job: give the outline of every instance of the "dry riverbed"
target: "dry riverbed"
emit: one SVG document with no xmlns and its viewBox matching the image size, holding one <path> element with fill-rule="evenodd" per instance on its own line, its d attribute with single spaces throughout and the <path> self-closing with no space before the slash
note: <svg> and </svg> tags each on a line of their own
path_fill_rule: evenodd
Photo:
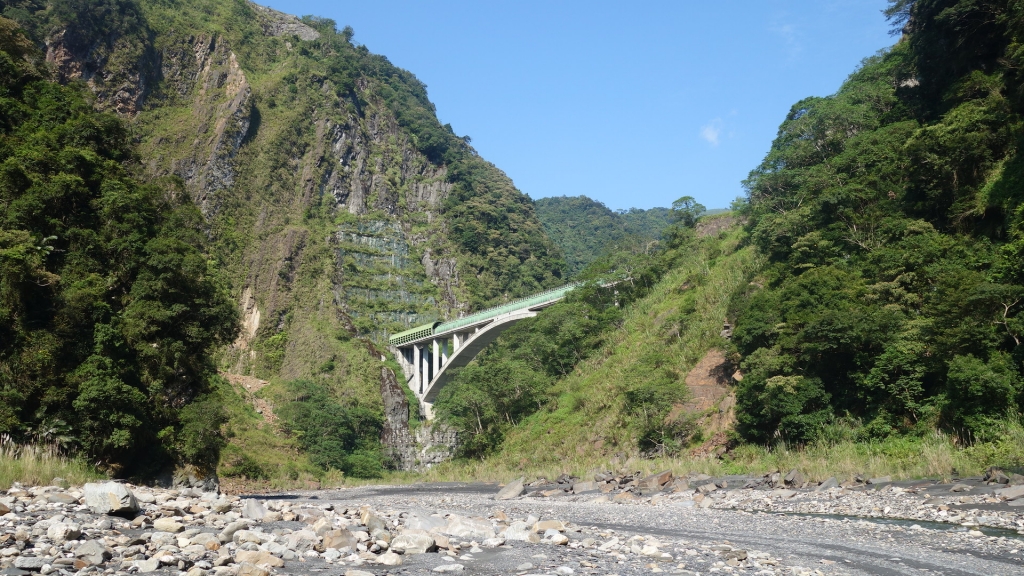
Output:
<svg viewBox="0 0 1024 576">
<path fill-rule="evenodd" d="M 592 479 L 562 478 L 523 485 L 451 484 L 383 486 L 238 497 L 184 490 L 168 490 L 106 483 L 73 488 L 16 486 L 0 495 L 0 574 L 137 574 L 204 576 L 267 576 L 274 574 L 349 576 L 450 573 L 475 574 L 829 574 L 890 575 L 906 574 L 1001 575 L 1024 574 L 1024 489 L 1005 476 L 963 480 L 955 483 L 917 482 L 890 483 L 883 478 L 868 482 L 808 484 L 796 473 L 755 478 L 674 477 L 666 473 L 645 478 L 600 473 Z"/>
</svg>

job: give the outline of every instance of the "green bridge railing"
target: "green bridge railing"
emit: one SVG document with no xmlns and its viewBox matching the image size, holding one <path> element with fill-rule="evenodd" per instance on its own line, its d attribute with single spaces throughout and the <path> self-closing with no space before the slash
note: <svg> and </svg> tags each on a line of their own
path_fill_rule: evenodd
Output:
<svg viewBox="0 0 1024 576">
<path fill-rule="evenodd" d="M 495 307 L 485 309 L 465 317 L 442 323 L 433 323 L 420 326 L 389 336 L 389 344 L 397 346 L 428 337 L 434 334 L 439 334 L 484 321 L 491 318 L 519 309 L 532 307 L 554 299 L 559 299 L 569 292 L 583 284 L 583 282 L 576 282 L 512 301 Z"/>
</svg>

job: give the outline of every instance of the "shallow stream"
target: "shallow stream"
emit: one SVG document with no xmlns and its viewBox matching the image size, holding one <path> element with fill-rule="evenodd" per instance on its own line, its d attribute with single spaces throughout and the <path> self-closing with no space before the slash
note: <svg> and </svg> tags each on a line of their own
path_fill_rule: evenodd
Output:
<svg viewBox="0 0 1024 576">
<path fill-rule="evenodd" d="M 970 530 L 977 530 L 988 536 L 1012 538 L 1024 540 L 1024 536 L 1016 531 L 1011 529 L 992 527 L 981 525 L 967 527 L 960 524 L 921 520 L 913 520 L 894 518 L 885 518 L 822 513 L 766 512 L 770 514 L 780 516 L 818 518 L 826 518 L 836 520 L 852 522 L 865 522 L 883 525 L 899 526 L 908 529 L 915 525 L 928 529 L 943 531 L 966 532 Z"/>
</svg>

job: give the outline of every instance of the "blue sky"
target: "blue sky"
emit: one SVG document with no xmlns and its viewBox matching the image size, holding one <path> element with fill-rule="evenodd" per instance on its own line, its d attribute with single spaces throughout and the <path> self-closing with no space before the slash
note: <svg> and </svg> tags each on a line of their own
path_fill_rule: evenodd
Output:
<svg viewBox="0 0 1024 576">
<path fill-rule="evenodd" d="M 743 191 L 740 183 L 762 159 L 791 105 L 804 97 L 831 95 L 863 59 L 894 43 L 882 13 L 886 0 L 754 0 L 630 2 L 584 1 L 533 1 L 377 0 L 353 2 L 318 0 L 263 0 L 269 6 L 291 14 L 324 16 L 355 29 L 354 40 L 411 72 L 424 82 L 442 123 L 451 123 L 457 134 L 470 136 L 477 151 L 507 173 L 521 190 L 534 197 L 587 195 L 613 208 L 668 206 L 677 198 L 689 194 L 708 207 L 725 207 Z"/>
</svg>

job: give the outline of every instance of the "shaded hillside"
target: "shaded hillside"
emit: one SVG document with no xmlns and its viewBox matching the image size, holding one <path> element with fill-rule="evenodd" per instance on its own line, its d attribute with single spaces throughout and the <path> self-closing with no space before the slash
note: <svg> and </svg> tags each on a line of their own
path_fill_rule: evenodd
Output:
<svg viewBox="0 0 1024 576">
<path fill-rule="evenodd" d="M 570 275 L 575 275 L 604 254 L 622 248 L 626 243 L 660 238 L 662 232 L 671 222 L 669 208 L 654 208 L 649 210 L 633 209 L 615 212 L 609 209 L 602 203 L 584 196 L 572 197 L 563 196 L 538 199 L 534 202 L 536 213 L 550 238 L 564 252 Z"/>
<path fill-rule="evenodd" d="M 166 179 L 147 184 L 139 177 L 144 173 L 126 127 L 116 116 L 95 111 L 81 86 L 65 87 L 46 79 L 41 55 L 8 19 L 0 18 L 0 436 L 18 441 L 33 440 L 64 452 L 81 452 L 112 475 L 150 475 L 182 462 L 211 469 L 223 438 L 217 433 L 223 418 L 216 398 L 213 353 L 236 336 L 237 316 L 218 271 L 210 265 L 204 221 L 176 181 Z"/>
</svg>

